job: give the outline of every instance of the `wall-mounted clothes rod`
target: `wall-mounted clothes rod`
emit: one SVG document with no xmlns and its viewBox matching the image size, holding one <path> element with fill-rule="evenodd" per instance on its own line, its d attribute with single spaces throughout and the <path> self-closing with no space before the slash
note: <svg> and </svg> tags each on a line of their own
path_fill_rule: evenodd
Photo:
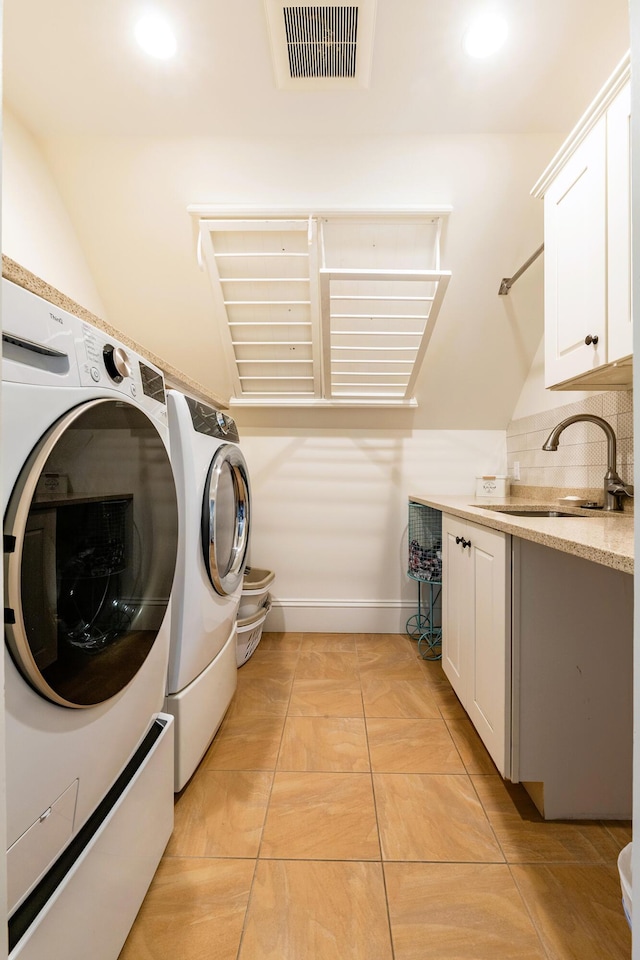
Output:
<svg viewBox="0 0 640 960">
<path fill-rule="evenodd" d="M 503 278 L 497 295 L 508 295 L 511 287 L 519 278 L 540 255 L 544 249 L 544 244 L 542 244 L 534 253 L 516 272 L 511 278 Z"/>
</svg>

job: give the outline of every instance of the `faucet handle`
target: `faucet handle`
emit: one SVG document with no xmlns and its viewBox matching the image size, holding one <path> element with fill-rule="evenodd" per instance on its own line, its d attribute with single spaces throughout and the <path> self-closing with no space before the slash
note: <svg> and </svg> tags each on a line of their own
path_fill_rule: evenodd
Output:
<svg viewBox="0 0 640 960">
<path fill-rule="evenodd" d="M 618 476 L 610 478 L 610 479 L 607 485 L 607 490 L 608 492 L 617 496 L 626 496 L 630 498 L 634 498 L 633 486 L 625 484 Z"/>
</svg>

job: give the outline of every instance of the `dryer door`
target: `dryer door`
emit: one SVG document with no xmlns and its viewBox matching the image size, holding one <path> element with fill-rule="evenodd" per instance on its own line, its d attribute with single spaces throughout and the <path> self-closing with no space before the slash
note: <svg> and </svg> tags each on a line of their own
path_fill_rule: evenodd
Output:
<svg viewBox="0 0 640 960">
<path fill-rule="evenodd" d="M 141 667 L 155 641 L 166 612 L 174 574 L 177 546 L 177 505 L 173 475 L 165 445 L 153 421 L 139 408 L 123 400 L 97 399 L 68 411 L 39 441 L 24 466 L 10 498 L 4 522 L 6 639 L 16 666 L 39 694 L 65 707 L 90 707 L 113 697 L 129 683 Z"/>
<path fill-rule="evenodd" d="M 240 449 L 236 445 L 227 443 L 220 446 L 211 463 L 207 479 L 203 505 L 202 538 L 205 566 L 210 580 L 217 593 L 224 596 L 232 595 L 242 581 L 249 542 L 250 528 L 250 489 L 247 465 Z"/>
</svg>

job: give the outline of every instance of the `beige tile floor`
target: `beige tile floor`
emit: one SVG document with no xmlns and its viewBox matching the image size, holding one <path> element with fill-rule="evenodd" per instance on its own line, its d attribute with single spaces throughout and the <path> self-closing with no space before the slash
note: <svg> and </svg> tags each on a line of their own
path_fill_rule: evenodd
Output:
<svg viewBox="0 0 640 960">
<path fill-rule="evenodd" d="M 265 634 L 254 656 L 240 669 L 237 692 L 221 728 L 192 780 L 176 800 L 174 833 L 120 958 L 124 960 L 493 960 L 629 960 L 630 934 L 622 911 L 616 857 L 632 835 L 629 823 L 543 822 L 522 788 L 503 783 L 438 664 L 420 660 L 414 642 L 401 635 Z"/>
</svg>

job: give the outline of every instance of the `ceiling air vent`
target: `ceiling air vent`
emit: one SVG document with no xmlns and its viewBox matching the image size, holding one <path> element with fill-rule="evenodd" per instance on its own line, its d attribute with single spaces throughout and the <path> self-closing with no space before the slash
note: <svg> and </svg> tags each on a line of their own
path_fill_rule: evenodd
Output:
<svg viewBox="0 0 640 960">
<path fill-rule="evenodd" d="M 287 6 L 283 8 L 290 77 L 294 78 L 327 77 L 354 78 L 356 74 L 358 6 L 305 7 Z"/>
<path fill-rule="evenodd" d="M 360 0 L 344 6 L 329 6 L 289 3 L 278 0 L 264 0 L 269 28 L 276 79 L 279 87 L 297 89 L 326 89 L 367 87 L 369 83 L 376 0 Z"/>
</svg>

